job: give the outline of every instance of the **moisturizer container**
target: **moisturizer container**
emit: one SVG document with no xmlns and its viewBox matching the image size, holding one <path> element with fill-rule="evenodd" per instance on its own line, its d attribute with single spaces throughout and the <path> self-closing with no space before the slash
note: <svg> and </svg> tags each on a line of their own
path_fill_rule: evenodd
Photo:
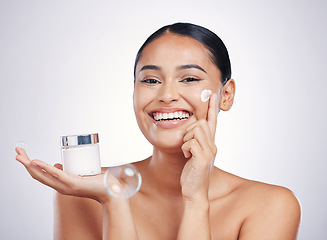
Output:
<svg viewBox="0 0 327 240">
<path fill-rule="evenodd" d="M 63 170 L 68 173 L 71 173 L 82 176 L 96 175 L 101 173 L 101 166 L 99 150 L 99 140 L 97 132 L 96 134 L 75 135 L 63 136 L 61 138 L 61 153 L 63 166 Z"/>
</svg>

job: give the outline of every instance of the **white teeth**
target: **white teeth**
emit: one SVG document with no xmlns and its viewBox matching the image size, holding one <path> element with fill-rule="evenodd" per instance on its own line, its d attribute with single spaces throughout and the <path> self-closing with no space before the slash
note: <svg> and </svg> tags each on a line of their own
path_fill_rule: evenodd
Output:
<svg viewBox="0 0 327 240">
<path fill-rule="evenodd" d="M 189 118 L 190 114 L 182 111 L 176 111 L 178 112 L 162 113 L 156 112 L 153 114 L 153 118 L 157 121 L 164 120 L 169 120 L 178 119 L 180 120 Z"/>
</svg>

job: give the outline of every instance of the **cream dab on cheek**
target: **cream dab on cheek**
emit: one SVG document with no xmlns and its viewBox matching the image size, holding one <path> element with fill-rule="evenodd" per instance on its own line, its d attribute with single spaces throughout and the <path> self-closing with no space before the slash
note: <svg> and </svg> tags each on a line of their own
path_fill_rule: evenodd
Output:
<svg viewBox="0 0 327 240">
<path fill-rule="evenodd" d="M 209 99 L 212 93 L 212 91 L 207 89 L 206 89 L 202 91 L 201 94 L 201 101 L 203 102 L 207 102 Z"/>
</svg>

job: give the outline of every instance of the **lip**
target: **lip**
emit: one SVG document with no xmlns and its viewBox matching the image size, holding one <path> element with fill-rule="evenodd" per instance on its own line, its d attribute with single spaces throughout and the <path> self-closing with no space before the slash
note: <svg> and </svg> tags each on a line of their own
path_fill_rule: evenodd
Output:
<svg viewBox="0 0 327 240">
<path fill-rule="evenodd" d="M 181 108 L 160 108 L 150 111 L 148 114 L 152 121 L 157 127 L 166 129 L 175 128 L 180 126 L 184 124 L 192 117 L 193 113 L 185 109 Z M 168 113 L 177 112 L 180 111 L 185 112 L 189 114 L 189 118 L 180 120 L 173 120 L 161 121 L 157 121 L 153 118 L 153 114 L 157 112 L 164 113 Z"/>
</svg>

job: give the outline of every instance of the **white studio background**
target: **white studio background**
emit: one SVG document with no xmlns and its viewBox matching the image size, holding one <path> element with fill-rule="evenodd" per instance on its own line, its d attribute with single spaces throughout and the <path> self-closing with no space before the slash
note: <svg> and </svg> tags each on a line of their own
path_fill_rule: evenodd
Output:
<svg viewBox="0 0 327 240">
<path fill-rule="evenodd" d="M 18 140 L 25 140 L 30 158 L 37 158 L 52 164 L 60 161 L 60 135 L 98 132 L 100 136 L 102 165 L 116 164 L 141 160 L 151 154 L 151 148 L 138 129 L 134 116 L 132 104 L 134 58 L 139 47 L 150 34 L 161 26 L 179 21 L 196 23 L 212 30 L 222 38 L 230 52 L 233 75 L 237 84 L 235 103 L 231 111 L 220 113 L 216 140 L 219 150 L 215 165 L 225 170 L 246 178 L 284 186 L 293 190 L 300 200 L 303 208 L 303 218 L 298 239 L 324 239 L 327 225 L 326 188 L 326 164 L 327 121 L 326 110 L 327 94 L 326 41 L 327 5 L 325 1 L 310 0 L 304 1 L 287 0 L 269 1 L 252 0 L 244 1 L 135 1 L 8 1 L 0 0 L 0 129 L 1 133 L 0 150 L 2 172 L 1 176 L 0 235 L 2 239 L 52 239 L 53 228 L 52 190 L 34 181 L 15 159 L 14 148 Z"/>
</svg>

